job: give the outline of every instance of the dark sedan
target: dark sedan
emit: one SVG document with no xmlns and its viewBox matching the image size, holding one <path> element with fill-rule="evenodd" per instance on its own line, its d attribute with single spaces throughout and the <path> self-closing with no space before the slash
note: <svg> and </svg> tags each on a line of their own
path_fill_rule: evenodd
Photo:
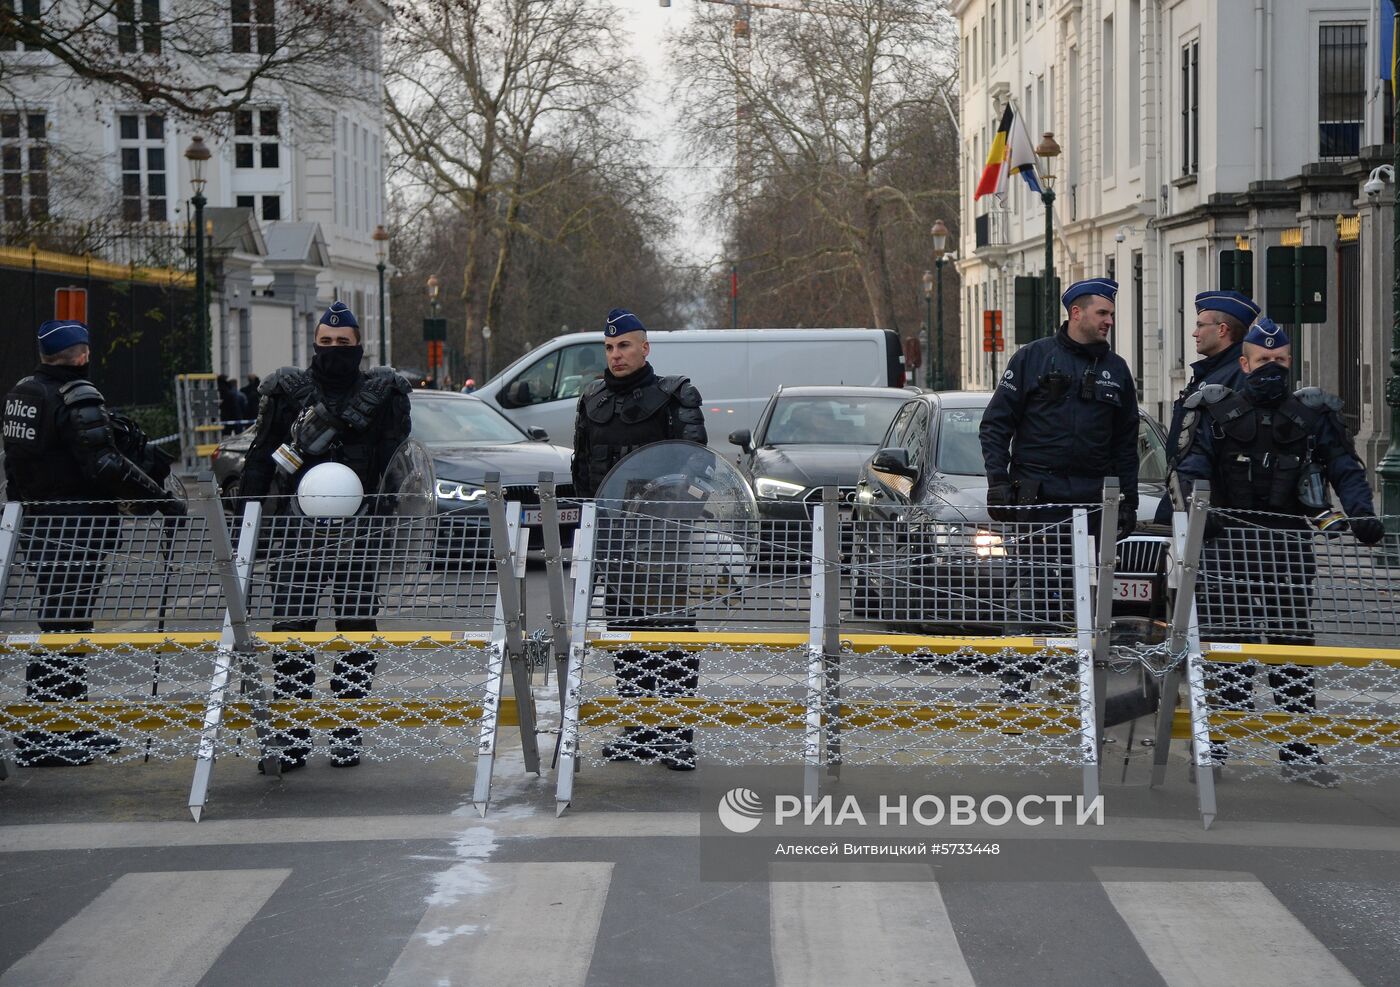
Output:
<svg viewBox="0 0 1400 987">
<path fill-rule="evenodd" d="M 560 499 L 573 497 L 570 468 L 571 450 L 550 444 L 541 429 L 526 433 L 486 402 L 472 396 L 433 390 L 414 390 L 411 395 L 412 437 L 422 443 L 433 457 L 438 513 L 464 511 L 486 513 L 484 480 L 487 473 L 499 472 L 506 499 L 522 502 L 532 548 L 540 545 L 539 497 L 535 489 L 539 472 L 554 472 Z M 236 487 L 253 433 L 250 429 L 221 443 L 213 456 L 213 471 L 222 491 L 231 496 Z M 560 508 L 565 540 L 569 542 L 580 518 L 577 504 Z"/>
<path fill-rule="evenodd" d="M 854 517 L 871 522 L 856 547 L 856 563 L 869 565 L 872 574 L 857 586 L 860 617 L 888 620 L 921 604 L 926 610 L 982 616 L 998 604 L 989 597 L 1002 595 L 1015 580 L 1015 565 L 987 513 L 987 487 L 979 435 L 982 415 L 992 395 L 985 392 L 947 392 L 922 395 L 903 404 L 881 441 L 881 448 L 862 470 L 856 490 Z M 1119 543 L 1114 612 L 1115 625 L 1151 638 L 1160 632 L 1165 585 L 1161 564 L 1166 538 L 1139 533 Z M 1138 524 L 1150 521 L 1165 490 L 1166 461 L 1162 429 L 1149 415 L 1139 413 L 1140 496 Z M 924 559 L 938 562 L 928 573 L 917 572 Z"/>
</svg>

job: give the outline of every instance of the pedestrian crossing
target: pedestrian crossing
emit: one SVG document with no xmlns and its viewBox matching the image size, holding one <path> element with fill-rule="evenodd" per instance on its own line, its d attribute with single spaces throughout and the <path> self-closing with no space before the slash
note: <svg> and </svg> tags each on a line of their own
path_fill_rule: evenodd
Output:
<svg viewBox="0 0 1400 987">
<path fill-rule="evenodd" d="M 766 878 L 738 886 L 706 885 L 687 867 L 658 868 L 642 860 L 570 859 L 503 861 L 486 859 L 499 847 L 492 842 L 460 846 L 413 904 L 385 902 L 385 908 L 414 907 L 418 918 L 389 959 L 365 960 L 361 984 L 426 987 L 514 983 L 581 987 L 657 981 L 632 971 L 667 969 L 666 987 L 694 983 L 812 987 L 818 985 L 912 984 L 965 987 L 1034 982 L 1038 984 L 1121 982 L 1126 970 L 1172 987 L 1205 984 L 1351 987 L 1380 979 L 1361 979 L 1262 881 L 1246 871 L 1171 872 L 1099 868 L 1084 882 L 941 886 L 930 869 L 907 863 L 863 864 L 845 881 L 811 863 L 775 863 Z M 246 969 L 262 943 L 245 944 L 236 976 L 217 969 L 226 948 L 269 911 L 277 912 L 278 932 L 306 951 L 324 948 L 298 926 L 285 898 L 294 868 L 140 871 L 121 874 L 0 975 L 0 987 L 198 984 L 214 971 L 218 982 L 288 983 L 277 969 Z M 335 948 L 369 940 L 388 925 L 339 929 Z M 335 979 L 297 978 L 297 987 L 347 983 L 341 974 Z M 766 909 L 767 928 L 753 926 Z M 330 894 L 318 876 L 310 885 Z"/>
</svg>

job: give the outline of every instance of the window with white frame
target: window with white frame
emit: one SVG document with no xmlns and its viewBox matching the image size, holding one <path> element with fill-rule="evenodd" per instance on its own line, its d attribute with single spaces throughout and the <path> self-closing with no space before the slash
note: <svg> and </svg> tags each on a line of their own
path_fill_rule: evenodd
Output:
<svg viewBox="0 0 1400 987">
<path fill-rule="evenodd" d="M 1141 0 L 1129 0 L 1129 22 L 1127 42 L 1128 48 L 1128 100 L 1127 115 L 1129 126 L 1128 150 L 1130 168 L 1141 165 L 1141 123 L 1140 116 L 1141 94 Z"/>
<path fill-rule="evenodd" d="M 161 50 L 161 17 L 159 0 L 117 0 L 115 7 L 118 48 L 121 53 L 159 54 Z"/>
<path fill-rule="evenodd" d="M 1200 43 L 1198 39 L 1194 39 L 1181 47 L 1180 80 L 1180 172 L 1183 177 L 1197 175 L 1199 168 L 1199 116 L 1200 80 L 1199 61 Z"/>
<path fill-rule="evenodd" d="M 275 0 L 231 0 L 232 50 L 237 53 L 270 54 L 276 50 Z"/>
<path fill-rule="evenodd" d="M 1320 159 L 1350 158 L 1359 155 L 1367 94 L 1366 51 L 1366 23 L 1323 23 L 1319 29 L 1318 56 L 1318 155 Z"/>
<path fill-rule="evenodd" d="M 1103 174 L 1107 178 L 1114 177 L 1117 148 L 1115 137 L 1116 113 L 1116 80 L 1114 19 L 1111 14 L 1103 20 L 1102 59 L 1101 141 Z"/>
<path fill-rule="evenodd" d="M 8 112 L 0 114 L 0 166 L 3 170 L 3 216 L 6 221 L 47 218 L 49 210 L 49 152 L 46 114 L 42 112 Z"/>
<path fill-rule="evenodd" d="M 122 212 L 123 218 L 129 221 L 154 221 L 163 222 L 167 220 L 167 172 L 164 115 L 157 113 L 122 113 L 117 116 Z"/>
<path fill-rule="evenodd" d="M 0 4 L 8 18 L 15 18 L 21 23 L 15 26 L 21 30 L 7 31 L 6 36 L 0 37 L 0 51 L 29 51 L 40 50 L 38 46 L 32 46 L 18 39 L 15 35 L 21 33 L 24 27 L 31 25 L 37 25 L 41 18 L 41 9 L 40 0 L 0 0 Z"/>
<path fill-rule="evenodd" d="M 281 166 L 280 143 L 280 114 L 278 108 L 265 107 L 238 110 L 234 112 L 234 137 L 235 169 L 277 169 Z"/>
</svg>

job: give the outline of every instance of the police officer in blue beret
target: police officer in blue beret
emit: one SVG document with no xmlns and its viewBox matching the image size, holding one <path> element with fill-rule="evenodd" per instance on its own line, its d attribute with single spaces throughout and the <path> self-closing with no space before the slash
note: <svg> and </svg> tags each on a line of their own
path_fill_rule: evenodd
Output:
<svg viewBox="0 0 1400 987">
<path fill-rule="evenodd" d="M 1100 503 L 1105 476 L 1117 476 L 1123 500 L 1119 510 L 1118 535 L 1123 538 L 1134 529 L 1138 502 L 1137 405 L 1135 384 L 1125 361 L 1109 348 L 1118 283 L 1104 277 L 1075 282 L 1061 297 L 1069 316 L 1055 335 L 1023 346 L 1012 356 L 982 419 L 980 435 L 988 484 L 988 505 L 994 517 L 1007 521 L 1026 516 L 1013 510 L 1020 505 Z"/>
<path fill-rule="evenodd" d="M 37 331 L 40 364 L 6 395 L 2 428 L 8 497 L 25 502 L 31 529 L 44 530 L 46 518 L 80 516 L 88 519 L 81 527 L 65 526 L 60 536 L 45 540 L 41 534 L 27 550 L 28 561 L 35 569 L 41 603 L 40 631 L 79 632 L 92 630 L 91 610 L 102 579 L 106 557 L 117 547 L 119 514 L 123 511 L 179 516 L 185 506 L 123 452 L 123 441 L 129 430 L 116 422 L 99 390 L 89 381 L 90 337 L 87 325 L 69 319 L 44 322 Z M 27 766 L 58 766 L 88 763 L 117 742 L 90 731 L 27 731 L 16 738 L 17 762 Z M 87 672 L 81 653 L 46 656 L 27 665 L 26 695 L 40 702 L 87 700 Z M 144 448 L 127 450 L 145 462 Z"/>
<path fill-rule="evenodd" d="M 1198 595 L 1201 625 L 1214 641 L 1310 644 L 1315 640 L 1309 614 L 1316 567 L 1309 519 L 1329 511 L 1328 484 L 1338 493 L 1353 536 L 1367 546 L 1382 541 L 1385 527 L 1376 516 L 1366 474 L 1340 418 L 1341 400 L 1315 387 L 1291 390 L 1292 349 L 1285 331 L 1265 317 L 1252 324 L 1244 339 L 1239 363 L 1244 376 L 1239 389 L 1209 383 L 1185 401 L 1185 451 L 1176 467 L 1182 501 L 1197 478 L 1211 480 L 1211 507 L 1201 569 L 1216 576 Z M 1316 706 L 1313 674 L 1295 666 L 1280 666 L 1267 675 L 1276 703 L 1286 712 L 1307 714 Z M 1283 745 L 1279 753 L 1285 779 L 1329 787 L 1338 783 L 1315 746 L 1296 742 Z M 1215 697 L 1232 709 L 1253 710 L 1253 670 L 1240 664 L 1220 673 Z M 1228 750 L 1216 744 L 1215 758 L 1222 761 Z"/>
<path fill-rule="evenodd" d="M 704 444 L 708 441 L 699 392 L 686 376 L 658 376 L 647 359 L 651 348 L 641 319 L 627 309 L 615 308 L 608 313 L 604 329 L 605 368 L 602 377 L 587 382 L 577 404 L 572 475 L 577 495 L 592 498 L 612 467 L 631 451 L 657 442 L 680 439 Z M 674 650 L 659 656 L 642 651 L 624 650 L 615 653 L 615 667 L 620 695 L 693 695 L 698 686 L 699 655 Z M 608 760 L 658 762 L 674 770 L 690 770 L 696 766 L 692 729 L 664 728 L 657 729 L 629 728 L 602 752 Z M 694 620 L 683 619 L 657 623 L 610 595 L 607 604 L 610 630 L 666 627 L 694 629 Z"/>
<path fill-rule="evenodd" d="M 1260 313 L 1259 305 L 1243 293 L 1233 291 L 1208 291 L 1197 294 L 1195 302 L 1197 314 L 1193 336 L 1200 359 L 1191 364 L 1192 377 L 1174 403 L 1166 447 L 1169 476 L 1184 450 L 1182 439 L 1186 400 L 1205 384 L 1221 384 L 1232 389 L 1238 388 L 1243 378 L 1239 359 L 1245 334 Z M 1174 503 L 1170 491 L 1178 488 L 1174 483 L 1169 485 L 1169 494 L 1159 502 L 1154 521 L 1159 524 L 1170 524 Z"/>
<path fill-rule="evenodd" d="M 343 301 L 335 301 L 323 314 L 314 334 L 314 353 L 308 370 L 284 366 L 259 384 L 260 401 L 252 440 L 241 477 L 239 496 L 263 499 L 268 514 L 291 513 L 298 482 L 313 466 L 332 461 L 346 465 L 356 473 L 366 494 L 378 491 L 395 453 L 411 433 L 410 384 L 390 366 L 361 370 L 364 351 L 356 316 Z M 337 631 L 376 631 L 377 602 L 373 565 L 361 553 L 339 551 L 326 532 L 307 519 L 289 519 L 284 524 L 285 537 L 271 577 L 278 589 L 273 630 L 314 631 L 321 589 L 328 584 L 336 602 Z M 279 653 L 274 659 L 274 697 L 310 699 L 315 678 L 315 654 L 300 651 Z M 367 697 L 376 665 L 372 652 L 360 650 L 339 654 L 332 669 L 331 692 L 341 700 Z M 331 731 L 331 765 L 345 768 L 359 764 L 360 730 L 347 727 Z M 310 730 L 291 728 L 279 753 L 284 771 L 304 765 L 310 752 Z M 387 505 L 372 501 L 361 509 L 373 512 Z"/>
</svg>

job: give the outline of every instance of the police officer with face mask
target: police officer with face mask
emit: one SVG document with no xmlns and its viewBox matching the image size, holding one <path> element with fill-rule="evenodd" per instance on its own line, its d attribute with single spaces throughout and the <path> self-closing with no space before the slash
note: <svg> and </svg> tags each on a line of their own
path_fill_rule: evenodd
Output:
<svg viewBox="0 0 1400 987">
<path fill-rule="evenodd" d="M 707 437 L 699 392 L 686 376 L 658 376 L 646 358 L 651 351 L 645 327 L 634 314 L 621 308 L 609 311 L 603 335 L 606 366 L 603 376 L 586 384 L 577 405 L 572 472 L 576 493 L 590 499 L 613 466 L 631 451 L 656 442 L 679 439 L 705 444 Z M 693 695 L 698 686 L 699 656 L 674 650 L 661 656 L 625 649 L 615 655 L 615 669 L 621 695 Z M 625 728 L 622 736 L 603 750 L 609 760 L 657 761 L 674 770 L 694 769 L 693 730 Z M 610 592 L 606 603 L 610 629 L 694 628 L 694 620 L 681 619 L 662 622 L 647 618 L 621 599 L 618 592 Z"/>
<path fill-rule="evenodd" d="M 325 311 L 315 332 L 315 352 L 308 371 L 286 366 L 259 384 L 260 401 L 253 439 L 245 461 L 239 495 L 265 499 L 269 513 L 291 513 L 298 482 L 316 464 L 335 461 L 353 469 L 367 494 L 377 491 L 394 455 L 412 429 L 408 382 L 389 366 L 360 371 L 363 352 L 357 319 L 345 303 L 337 301 Z M 273 630 L 314 631 L 321 588 L 329 583 L 336 607 L 337 631 L 376 631 L 373 561 L 340 551 L 311 518 L 291 523 L 271 573 L 277 597 Z M 274 661 L 274 697 L 310 699 L 315 678 L 315 656 L 309 652 L 284 652 Z M 376 665 L 371 651 L 351 651 L 336 658 L 330 689 L 337 698 L 356 699 L 367 697 Z M 332 730 L 331 764 L 343 767 L 359 764 L 360 731 L 354 727 Z M 310 750 L 310 730 L 293 727 L 281 752 L 284 771 L 304 765 Z M 375 511 L 384 505 L 369 502 L 361 511 Z"/>
<path fill-rule="evenodd" d="M 1211 481 L 1211 511 L 1201 567 L 1217 578 L 1200 589 L 1201 626 L 1226 628 L 1209 631 L 1212 640 L 1311 645 L 1314 639 L 1309 613 L 1316 568 L 1310 519 L 1329 511 L 1328 484 L 1338 493 L 1352 535 L 1366 546 L 1384 538 L 1384 524 L 1377 518 L 1365 472 L 1339 415 L 1341 400 L 1314 387 L 1291 391 L 1291 344 L 1285 332 L 1266 317 L 1255 322 L 1245 337 L 1240 363 L 1244 378 L 1239 390 L 1208 384 L 1186 401 L 1187 450 L 1176 467 L 1183 500 L 1197 478 Z M 1315 686 L 1311 672 L 1285 665 L 1267 675 L 1276 703 L 1288 713 L 1308 713 L 1315 707 Z M 1313 745 L 1286 743 L 1279 752 L 1285 779 L 1329 787 L 1338 781 Z M 1253 709 L 1253 670 L 1247 665 L 1230 665 L 1217 678 L 1216 697 L 1233 709 Z M 1217 744 L 1214 757 L 1222 761 L 1228 750 Z"/>
<path fill-rule="evenodd" d="M 25 502 L 32 528 L 56 530 L 57 534 L 26 547 L 27 562 L 34 568 L 41 598 L 39 630 L 72 633 L 92 630 L 91 610 L 101 584 L 105 558 L 119 546 L 119 515 L 123 512 L 184 515 L 184 505 L 122 452 L 124 442 L 130 455 L 168 474 L 168 460 L 148 451 L 143 439 L 134 439 L 132 427 L 107 410 L 103 396 L 89 380 L 90 334 L 81 322 L 59 320 L 42 323 L 38 331 L 40 364 L 5 396 L 3 429 L 8 497 Z M 87 731 L 27 731 L 16 738 L 17 761 L 24 766 L 84 765 L 115 745 L 115 739 Z M 38 702 L 81 701 L 88 699 L 87 671 L 81 654 L 71 653 L 40 658 L 28 664 L 25 694 Z M 60 528 L 57 517 L 83 517 L 83 524 Z"/>
</svg>

